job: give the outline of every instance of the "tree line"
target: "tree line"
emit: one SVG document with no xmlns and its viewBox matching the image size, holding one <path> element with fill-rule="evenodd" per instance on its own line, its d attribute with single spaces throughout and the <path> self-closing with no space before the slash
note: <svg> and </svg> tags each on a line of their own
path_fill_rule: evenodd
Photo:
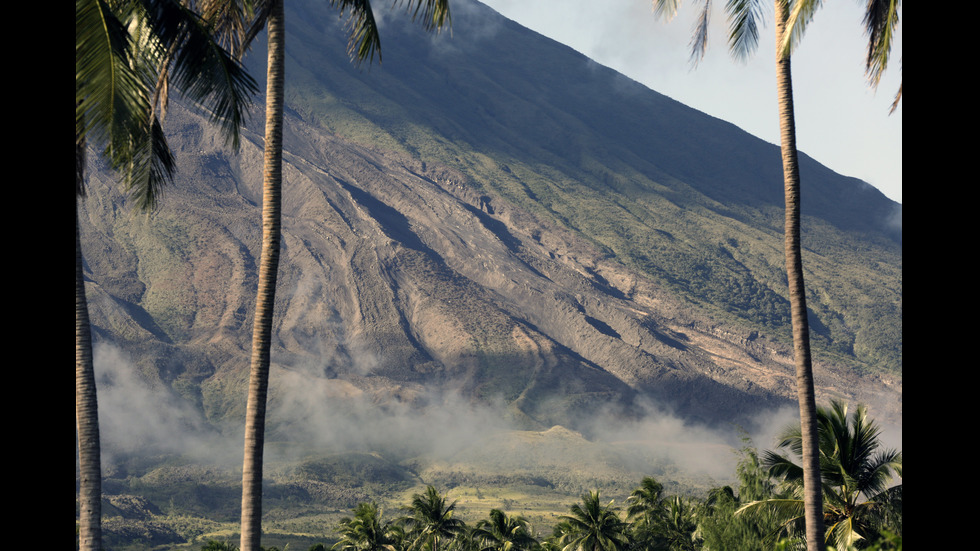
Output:
<svg viewBox="0 0 980 551">
<path fill-rule="evenodd" d="M 602 499 L 598 490 L 584 493 L 546 534 L 538 532 L 525 517 L 495 509 L 471 526 L 457 517 L 457 504 L 430 485 L 400 509 L 400 514 L 389 520 L 377 502 L 361 503 L 334 528 L 338 540 L 328 548 L 332 551 L 692 551 L 704 550 L 755 551 L 762 549 L 798 550 L 807 548 L 803 496 L 800 424 L 787 426 L 777 438 L 776 448 L 760 453 L 748 444 L 740 450 L 734 484 L 711 489 L 704 498 L 664 494 L 664 486 L 652 477 L 645 477 L 621 507 Z M 882 447 L 880 427 L 870 418 L 864 405 L 850 410 L 845 403 L 836 401 L 818 409 L 823 498 L 827 548 L 837 551 L 902 549 L 902 483 L 892 484 L 902 476 L 902 452 Z M 201 551 L 230 551 L 237 549 L 226 543 L 211 540 Z M 309 551 L 327 551 L 323 543 L 312 546 Z"/>
</svg>

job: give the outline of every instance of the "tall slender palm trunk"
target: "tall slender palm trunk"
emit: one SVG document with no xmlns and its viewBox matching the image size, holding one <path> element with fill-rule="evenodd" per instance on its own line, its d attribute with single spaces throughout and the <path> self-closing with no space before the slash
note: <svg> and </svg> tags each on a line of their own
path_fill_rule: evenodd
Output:
<svg viewBox="0 0 980 551">
<path fill-rule="evenodd" d="M 790 299 L 798 398 L 801 418 L 802 442 L 802 457 L 804 476 L 804 499 L 807 543 L 809 549 L 822 551 L 825 547 L 821 480 L 819 458 L 819 444 L 814 385 L 811 360 L 800 234 L 800 180 L 796 142 L 790 56 L 782 56 L 777 47 L 776 61 L 777 65 L 776 75 L 781 139 L 781 150 L 784 175 L 785 210 L 784 249 Z M 781 44 L 789 8 L 786 0 L 776 0 L 776 45 Z"/>
<path fill-rule="evenodd" d="M 83 188 L 83 175 L 85 160 L 85 143 L 76 137 L 76 186 L 75 190 L 76 244 L 76 428 L 79 469 L 79 503 L 80 507 L 79 546 L 82 551 L 102 550 L 101 528 L 101 463 L 98 412 L 90 323 L 84 286 L 83 261 L 80 239 L 78 212 L 79 195 Z"/>
<path fill-rule="evenodd" d="M 258 551 L 261 537 L 262 487 L 264 434 L 270 365 L 271 336 L 280 250 L 283 104 L 285 34 L 283 0 L 275 0 L 267 19 L 268 39 L 268 53 L 264 158 L 263 207 L 263 239 L 253 332 L 250 378 L 246 417 L 243 474 L 241 532 L 240 551 Z"/>
</svg>

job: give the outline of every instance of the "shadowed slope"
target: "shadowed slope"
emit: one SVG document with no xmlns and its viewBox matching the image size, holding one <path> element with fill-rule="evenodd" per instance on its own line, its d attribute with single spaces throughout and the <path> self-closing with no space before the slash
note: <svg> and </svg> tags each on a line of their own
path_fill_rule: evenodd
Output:
<svg viewBox="0 0 980 551">
<path fill-rule="evenodd" d="M 781 254 L 781 184 L 775 147 L 641 86 L 565 48 L 497 17 L 483 6 L 464 3 L 454 15 L 454 36 L 423 37 L 386 18 L 384 66 L 358 73 L 341 58 L 336 21 L 303 2 L 289 2 L 290 42 L 282 260 L 274 330 L 270 434 L 309 413 L 292 391 L 324 392 L 332 399 L 425 406 L 437 390 L 505 404 L 514 420 L 531 429 L 573 424 L 613 402 L 629 414 L 638 396 L 653 397 L 693 420 L 748 423 L 754 413 L 787 403 L 793 388 Z M 169 123 L 181 165 L 178 181 L 161 211 L 150 218 L 130 218 L 97 171 L 81 219 L 97 336 L 133 351 L 143 373 L 202 408 L 213 423 L 234 425 L 244 409 L 244 386 L 258 252 L 261 140 L 250 134 L 240 156 L 231 156 L 197 117 L 176 110 Z M 901 369 L 901 237 L 881 221 L 895 205 L 866 185 L 804 160 L 805 236 L 821 393 L 867 398 L 871 387 L 890 404 L 886 415 L 900 415 L 900 380 L 856 379 L 845 367 Z"/>
</svg>

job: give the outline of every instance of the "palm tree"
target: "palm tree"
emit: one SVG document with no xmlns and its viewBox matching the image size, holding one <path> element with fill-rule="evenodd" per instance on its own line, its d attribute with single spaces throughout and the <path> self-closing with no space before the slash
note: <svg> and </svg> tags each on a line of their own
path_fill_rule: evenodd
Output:
<svg viewBox="0 0 980 551">
<path fill-rule="evenodd" d="M 630 504 L 627 510 L 627 518 L 632 522 L 645 522 L 659 515 L 662 509 L 663 493 L 663 486 L 652 477 L 645 477 L 638 488 L 634 490 L 628 499 Z"/>
<path fill-rule="evenodd" d="M 283 117 L 285 36 L 283 0 L 271 0 L 266 21 L 268 32 L 268 51 L 263 186 L 263 236 L 253 333 L 250 376 L 247 403 L 244 446 L 241 531 L 240 550 L 245 551 L 258 551 L 261 537 L 261 509 L 265 413 L 270 362 L 271 332 L 280 247 L 282 155 L 282 135 Z"/>
<path fill-rule="evenodd" d="M 241 551 L 258 551 L 261 534 L 261 494 L 263 449 L 273 318 L 280 249 L 282 168 L 282 144 L 285 55 L 285 30 L 283 0 L 265 0 L 260 3 L 252 30 L 239 38 L 245 47 L 262 26 L 266 26 L 268 34 L 268 51 L 263 186 L 263 235 L 253 332 L 250 374 L 245 427 L 241 531 Z M 380 57 L 380 38 L 369 0 L 330 0 L 342 13 L 350 9 L 348 52 L 355 61 L 372 60 L 375 53 Z M 412 0 L 409 5 L 414 5 L 413 18 L 420 17 L 427 30 L 440 28 L 449 21 L 448 0 Z"/>
<path fill-rule="evenodd" d="M 663 486 L 652 477 L 645 477 L 638 488 L 634 490 L 628 499 L 627 518 L 630 522 L 635 540 L 646 548 L 655 548 L 660 542 L 658 531 L 658 525 L 664 512 L 663 493 Z"/>
<path fill-rule="evenodd" d="M 456 501 L 447 504 L 446 498 L 442 497 L 434 487 L 430 485 L 426 490 L 425 494 L 414 494 L 410 505 L 404 509 L 409 515 L 400 520 L 407 530 L 406 534 L 408 543 L 405 549 L 437 551 L 442 543 L 450 541 L 464 532 L 466 528 L 464 522 L 454 517 Z"/>
<path fill-rule="evenodd" d="M 571 514 L 560 517 L 562 534 L 559 541 L 563 551 L 616 551 L 625 549 L 629 543 L 628 526 L 619 517 L 618 508 L 614 507 L 612 501 L 605 505 L 601 504 L 598 490 L 582 495 L 582 504 L 574 504 L 570 510 Z"/>
<path fill-rule="evenodd" d="M 823 550 L 824 530 L 822 512 L 815 398 L 800 237 L 800 180 L 795 128 L 790 55 L 777 46 L 776 59 L 777 102 L 779 111 L 781 151 L 783 169 L 785 210 L 784 233 L 784 251 L 791 313 L 797 394 L 803 433 L 803 462 L 807 536 L 818 551 Z M 757 45 L 759 20 L 762 8 L 761 0 L 729 0 L 727 7 L 731 27 L 729 35 L 729 49 L 737 57 L 744 57 L 752 53 Z M 708 14 L 711 0 L 704 0 L 702 14 L 695 29 L 692 45 L 692 58 L 696 61 L 704 55 L 708 34 Z M 775 0 L 776 45 L 783 44 L 792 0 Z M 653 0 L 655 11 L 660 16 L 670 18 L 675 14 L 680 0 Z"/>
<path fill-rule="evenodd" d="M 78 219 L 78 207 L 79 193 L 76 191 L 76 410 L 77 451 L 79 464 L 79 499 L 80 511 L 79 544 L 82 550 L 101 549 L 101 461 L 97 398 L 95 382 L 90 323 L 84 286 L 83 262 Z M 76 168 L 76 190 L 81 184 L 80 171 Z M 85 155 L 76 153 L 76 160 Z M 77 141 L 76 150 L 80 147 Z"/>
<path fill-rule="evenodd" d="M 479 521 L 474 532 L 474 537 L 482 541 L 486 550 L 509 551 L 526 551 L 532 549 L 538 542 L 533 535 L 527 520 L 520 516 L 507 516 L 502 510 L 492 509 L 489 514 L 489 518 Z"/>
<path fill-rule="evenodd" d="M 867 418 L 867 408 L 860 404 L 850 416 L 847 405 L 839 401 L 833 401 L 830 408 L 818 408 L 821 466 L 825 499 L 824 517 L 828 527 L 827 540 L 839 548 L 854 545 L 857 541 L 879 535 L 880 528 L 890 524 L 890 517 L 898 506 L 898 522 L 900 518 L 902 485 L 888 487 L 894 476 L 902 476 L 902 453 L 896 450 L 881 449 L 880 428 Z M 763 464 L 773 476 L 783 479 L 792 489 L 799 489 L 802 477 L 802 469 L 783 454 L 772 451 L 764 453 Z M 800 456 L 802 439 L 800 426 L 790 426 L 780 435 L 777 449 L 791 451 L 795 456 Z M 756 508 L 760 504 L 778 505 L 787 515 L 788 522 L 798 518 L 799 499 L 764 500 L 747 505 L 742 509 Z"/>
<path fill-rule="evenodd" d="M 803 483 L 807 541 L 818 551 L 822 551 L 825 531 L 822 514 L 823 509 L 818 448 L 819 443 L 816 422 L 816 403 L 811 359 L 802 256 L 800 215 L 801 211 L 800 179 L 796 141 L 790 55 L 776 54 L 777 101 L 779 106 L 781 151 L 784 176 L 785 217 L 784 232 L 784 251 L 790 298 L 796 372 L 796 382 L 801 421 L 801 457 L 803 465 Z M 782 43 L 789 6 L 787 0 L 776 0 L 776 44 Z"/>
<path fill-rule="evenodd" d="M 665 548 L 674 551 L 692 551 L 701 547 L 697 533 L 698 525 L 696 517 L 696 508 L 691 502 L 679 496 L 671 496 L 664 504 L 662 514 L 658 523 L 656 531 L 665 544 Z"/>
<path fill-rule="evenodd" d="M 395 551 L 395 539 L 392 535 L 390 523 L 382 522 L 382 512 L 376 503 L 361 503 L 354 509 L 354 518 L 345 518 L 340 521 L 340 526 L 336 531 L 341 534 L 341 539 L 330 548 L 335 551 Z"/>
<path fill-rule="evenodd" d="M 695 535 L 697 527 L 695 507 L 689 502 L 675 495 L 664 499 L 662 485 L 651 477 L 645 477 L 638 488 L 634 490 L 628 499 L 631 503 L 627 511 L 627 517 L 631 522 L 635 544 L 644 549 L 687 550 L 697 548 Z"/>
<path fill-rule="evenodd" d="M 76 0 L 76 421 L 80 511 L 79 544 L 81 549 L 101 549 L 101 462 L 97 396 L 93 362 L 91 330 L 86 298 L 78 213 L 79 201 L 85 196 L 84 175 L 87 145 L 99 146 L 111 166 L 123 174 L 123 183 L 136 207 L 146 210 L 153 208 L 161 185 L 171 179 L 176 167 L 159 122 L 166 102 L 165 90 L 171 85 L 183 91 L 186 97 L 212 113 L 212 120 L 220 123 L 235 146 L 249 99 L 258 87 L 239 65 L 214 41 L 204 20 L 173 0 L 118 1 Z"/>
</svg>

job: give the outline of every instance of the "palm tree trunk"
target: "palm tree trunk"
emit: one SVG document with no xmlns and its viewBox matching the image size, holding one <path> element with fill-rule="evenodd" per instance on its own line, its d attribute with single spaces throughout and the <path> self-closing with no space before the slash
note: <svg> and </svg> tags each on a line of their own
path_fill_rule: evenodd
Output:
<svg viewBox="0 0 980 551">
<path fill-rule="evenodd" d="M 275 0 L 267 20 L 268 36 L 268 52 L 263 200 L 263 239 L 253 332 L 250 378 L 246 417 L 243 476 L 241 534 L 240 551 L 258 551 L 261 537 L 261 511 L 264 435 L 267 394 L 269 377 L 271 338 L 276 285 L 280 251 L 282 156 L 282 144 L 285 34 L 283 0 Z"/>
<path fill-rule="evenodd" d="M 781 150 L 784 174 L 785 212 L 784 247 L 791 308 L 798 399 L 801 419 L 802 441 L 802 457 L 804 476 L 804 499 L 807 543 L 810 549 L 821 551 L 825 548 L 821 478 L 819 464 L 819 445 L 816 416 L 815 394 L 811 360 L 800 234 L 800 181 L 796 143 L 790 56 L 782 56 L 777 47 L 777 68 L 776 73 L 781 139 Z M 776 0 L 776 45 L 781 44 L 783 31 L 788 14 L 788 3 L 784 0 Z"/>
<path fill-rule="evenodd" d="M 78 200 L 83 188 L 83 172 L 85 160 L 84 143 L 76 138 L 76 204 L 75 208 L 76 222 L 76 420 L 77 448 L 79 467 L 79 549 L 83 551 L 102 550 L 101 528 L 101 466 L 98 412 L 90 324 L 84 285 L 83 265 L 78 214 Z"/>
</svg>

